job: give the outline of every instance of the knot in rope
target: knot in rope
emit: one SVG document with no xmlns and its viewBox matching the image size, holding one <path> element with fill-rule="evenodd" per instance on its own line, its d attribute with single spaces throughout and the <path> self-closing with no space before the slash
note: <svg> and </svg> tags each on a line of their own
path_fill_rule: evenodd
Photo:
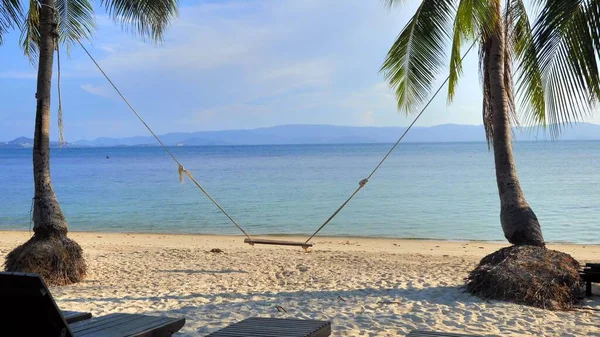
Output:
<svg viewBox="0 0 600 337">
<path fill-rule="evenodd" d="M 186 169 L 182 166 L 184 165 L 179 164 L 178 171 L 180 183 L 183 183 L 184 181 L 184 173 L 187 173 Z"/>
<path fill-rule="evenodd" d="M 364 179 L 362 179 L 359 183 L 360 188 L 362 188 L 368 183 L 368 179 L 366 178 Z"/>
</svg>

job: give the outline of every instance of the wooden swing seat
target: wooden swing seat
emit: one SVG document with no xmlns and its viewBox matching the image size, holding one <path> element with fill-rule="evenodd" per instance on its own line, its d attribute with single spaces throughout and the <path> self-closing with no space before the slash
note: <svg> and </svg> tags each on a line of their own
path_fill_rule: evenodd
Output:
<svg viewBox="0 0 600 337">
<path fill-rule="evenodd" d="M 259 239 L 253 238 L 251 239 L 247 238 L 243 241 L 246 243 L 252 245 L 256 244 L 273 245 L 290 246 L 294 246 L 301 247 L 305 249 L 311 248 L 313 245 L 312 243 L 300 242 L 289 241 L 281 240 Z"/>
</svg>

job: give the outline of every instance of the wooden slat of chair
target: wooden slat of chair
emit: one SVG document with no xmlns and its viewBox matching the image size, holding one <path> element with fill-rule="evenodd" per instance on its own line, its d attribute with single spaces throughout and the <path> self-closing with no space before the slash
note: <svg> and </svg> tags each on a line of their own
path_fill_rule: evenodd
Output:
<svg viewBox="0 0 600 337">
<path fill-rule="evenodd" d="M 122 324 L 126 324 L 138 318 L 135 314 L 126 315 L 124 314 L 109 314 L 104 316 L 99 317 L 89 320 L 72 324 L 71 328 L 74 334 L 78 333 L 81 334 L 85 333 L 87 331 L 96 331 L 101 327 L 108 328 Z"/>
<path fill-rule="evenodd" d="M 600 272 L 594 272 L 584 271 L 584 272 L 580 274 L 581 279 L 586 283 L 586 296 L 592 296 L 592 283 L 600 283 Z"/>
<path fill-rule="evenodd" d="M 183 327 L 185 320 L 181 318 L 159 317 L 136 314 L 110 314 L 97 319 L 93 319 L 72 324 L 71 327 L 75 337 L 95 337 L 118 336 L 151 336 L 156 337 L 169 336 L 178 331 Z"/>
<path fill-rule="evenodd" d="M 288 337 L 328 337 L 331 333 L 331 322 L 327 321 L 291 319 L 263 318 L 254 317 L 236 323 L 208 335 L 207 337 L 279 337 L 283 336 Z"/>
<path fill-rule="evenodd" d="M 90 319 L 92 318 L 92 314 L 89 312 L 66 311 L 65 311 L 61 311 L 62 315 L 67 323 L 70 324 L 81 321 L 85 320 Z"/>
<path fill-rule="evenodd" d="M 586 285 L 586 291 L 585 289 L 586 296 L 592 296 L 592 283 L 600 283 L 600 263 L 586 263 L 581 272 L 580 271 L 580 276 Z"/>
</svg>

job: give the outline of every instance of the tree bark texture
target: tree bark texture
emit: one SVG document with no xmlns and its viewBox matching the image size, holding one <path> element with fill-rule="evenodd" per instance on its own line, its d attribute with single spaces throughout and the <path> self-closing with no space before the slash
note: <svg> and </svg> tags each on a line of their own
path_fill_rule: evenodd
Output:
<svg viewBox="0 0 600 337">
<path fill-rule="evenodd" d="M 42 0 L 40 11 L 40 31 L 39 54 L 36 101 L 37 99 L 33 153 L 33 169 L 35 190 L 33 216 L 35 235 L 44 236 L 65 235 L 67 231 L 67 223 L 57 199 L 52 184 L 50 170 L 50 124 L 51 86 L 53 66 L 53 59 L 55 47 L 56 27 L 54 8 L 54 0 Z"/>
<path fill-rule="evenodd" d="M 511 244 L 522 245 L 545 246 L 539 222 L 535 214 L 526 200 L 520 185 L 516 169 L 512 146 L 512 137 L 506 89 L 504 83 L 504 57 L 505 39 L 503 29 L 499 27 L 491 37 L 488 63 L 486 65 L 489 76 L 490 99 L 492 110 L 493 145 L 496 176 L 497 183 L 501 206 L 501 225 L 506 238 Z M 500 14 L 500 7 L 498 3 L 498 14 Z"/>
</svg>

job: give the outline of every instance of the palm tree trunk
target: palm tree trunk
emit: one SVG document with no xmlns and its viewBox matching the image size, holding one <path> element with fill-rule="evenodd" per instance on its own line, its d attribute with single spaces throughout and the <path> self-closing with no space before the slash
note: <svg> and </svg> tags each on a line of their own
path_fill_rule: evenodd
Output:
<svg viewBox="0 0 600 337">
<path fill-rule="evenodd" d="M 50 285 L 65 285 L 81 281 L 86 276 L 87 268 L 81 247 L 74 241 L 67 237 L 67 223 L 54 192 L 50 175 L 50 107 L 53 55 L 55 48 L 56 26 L 54 16 L 54 0 L 42 0 L 42 5 L 40 9 L 40 31 L 38 77 L 36 97 L 37 101 L 33 156 L 33 167 L 35 192 L 33 216 L 34 226 L 34 236 L 27 241 L 10 252 L 5 258 L 5 270 L 11 272 L 20 272 L 39 273 Z"/>
<path fill-rule="evenodd" d="M 485 65 L 489 76 L 490 98 L 492 109 L 493 146 L 497 184 L 501 203 L 501 224 L 506 239 L 511 243 L 517 245 L 530 245 L 544 247 L 544 241 L 538 219 L 526 200 L 521 189 L 517 173 L 512 149 L 511 128 L 509 117 L 508 102 L 504 84 L 504 34 L 500 26 L 490 38 L 489 62 Z M 500 14 L 500 7 L 498 3 L 498 14 Z"/>
<path fill-rule="evenodd" d="M 53 66 L 53 59 L 55 47 L 56 25 L 54 15 L 54 0 L 43 0 L 40 10 L 40 35 L 37 91 L 36 96 L 37 100 L 33 154 L 33 167 L 35 191 L 33 217 L 35 234 L 40 236 L 55 235 L 65 235 L 67 231 L 67 223 L 57 199 L 52 185 L 50 173 L 50 117 L 51 85 Z"/>
</svg>

